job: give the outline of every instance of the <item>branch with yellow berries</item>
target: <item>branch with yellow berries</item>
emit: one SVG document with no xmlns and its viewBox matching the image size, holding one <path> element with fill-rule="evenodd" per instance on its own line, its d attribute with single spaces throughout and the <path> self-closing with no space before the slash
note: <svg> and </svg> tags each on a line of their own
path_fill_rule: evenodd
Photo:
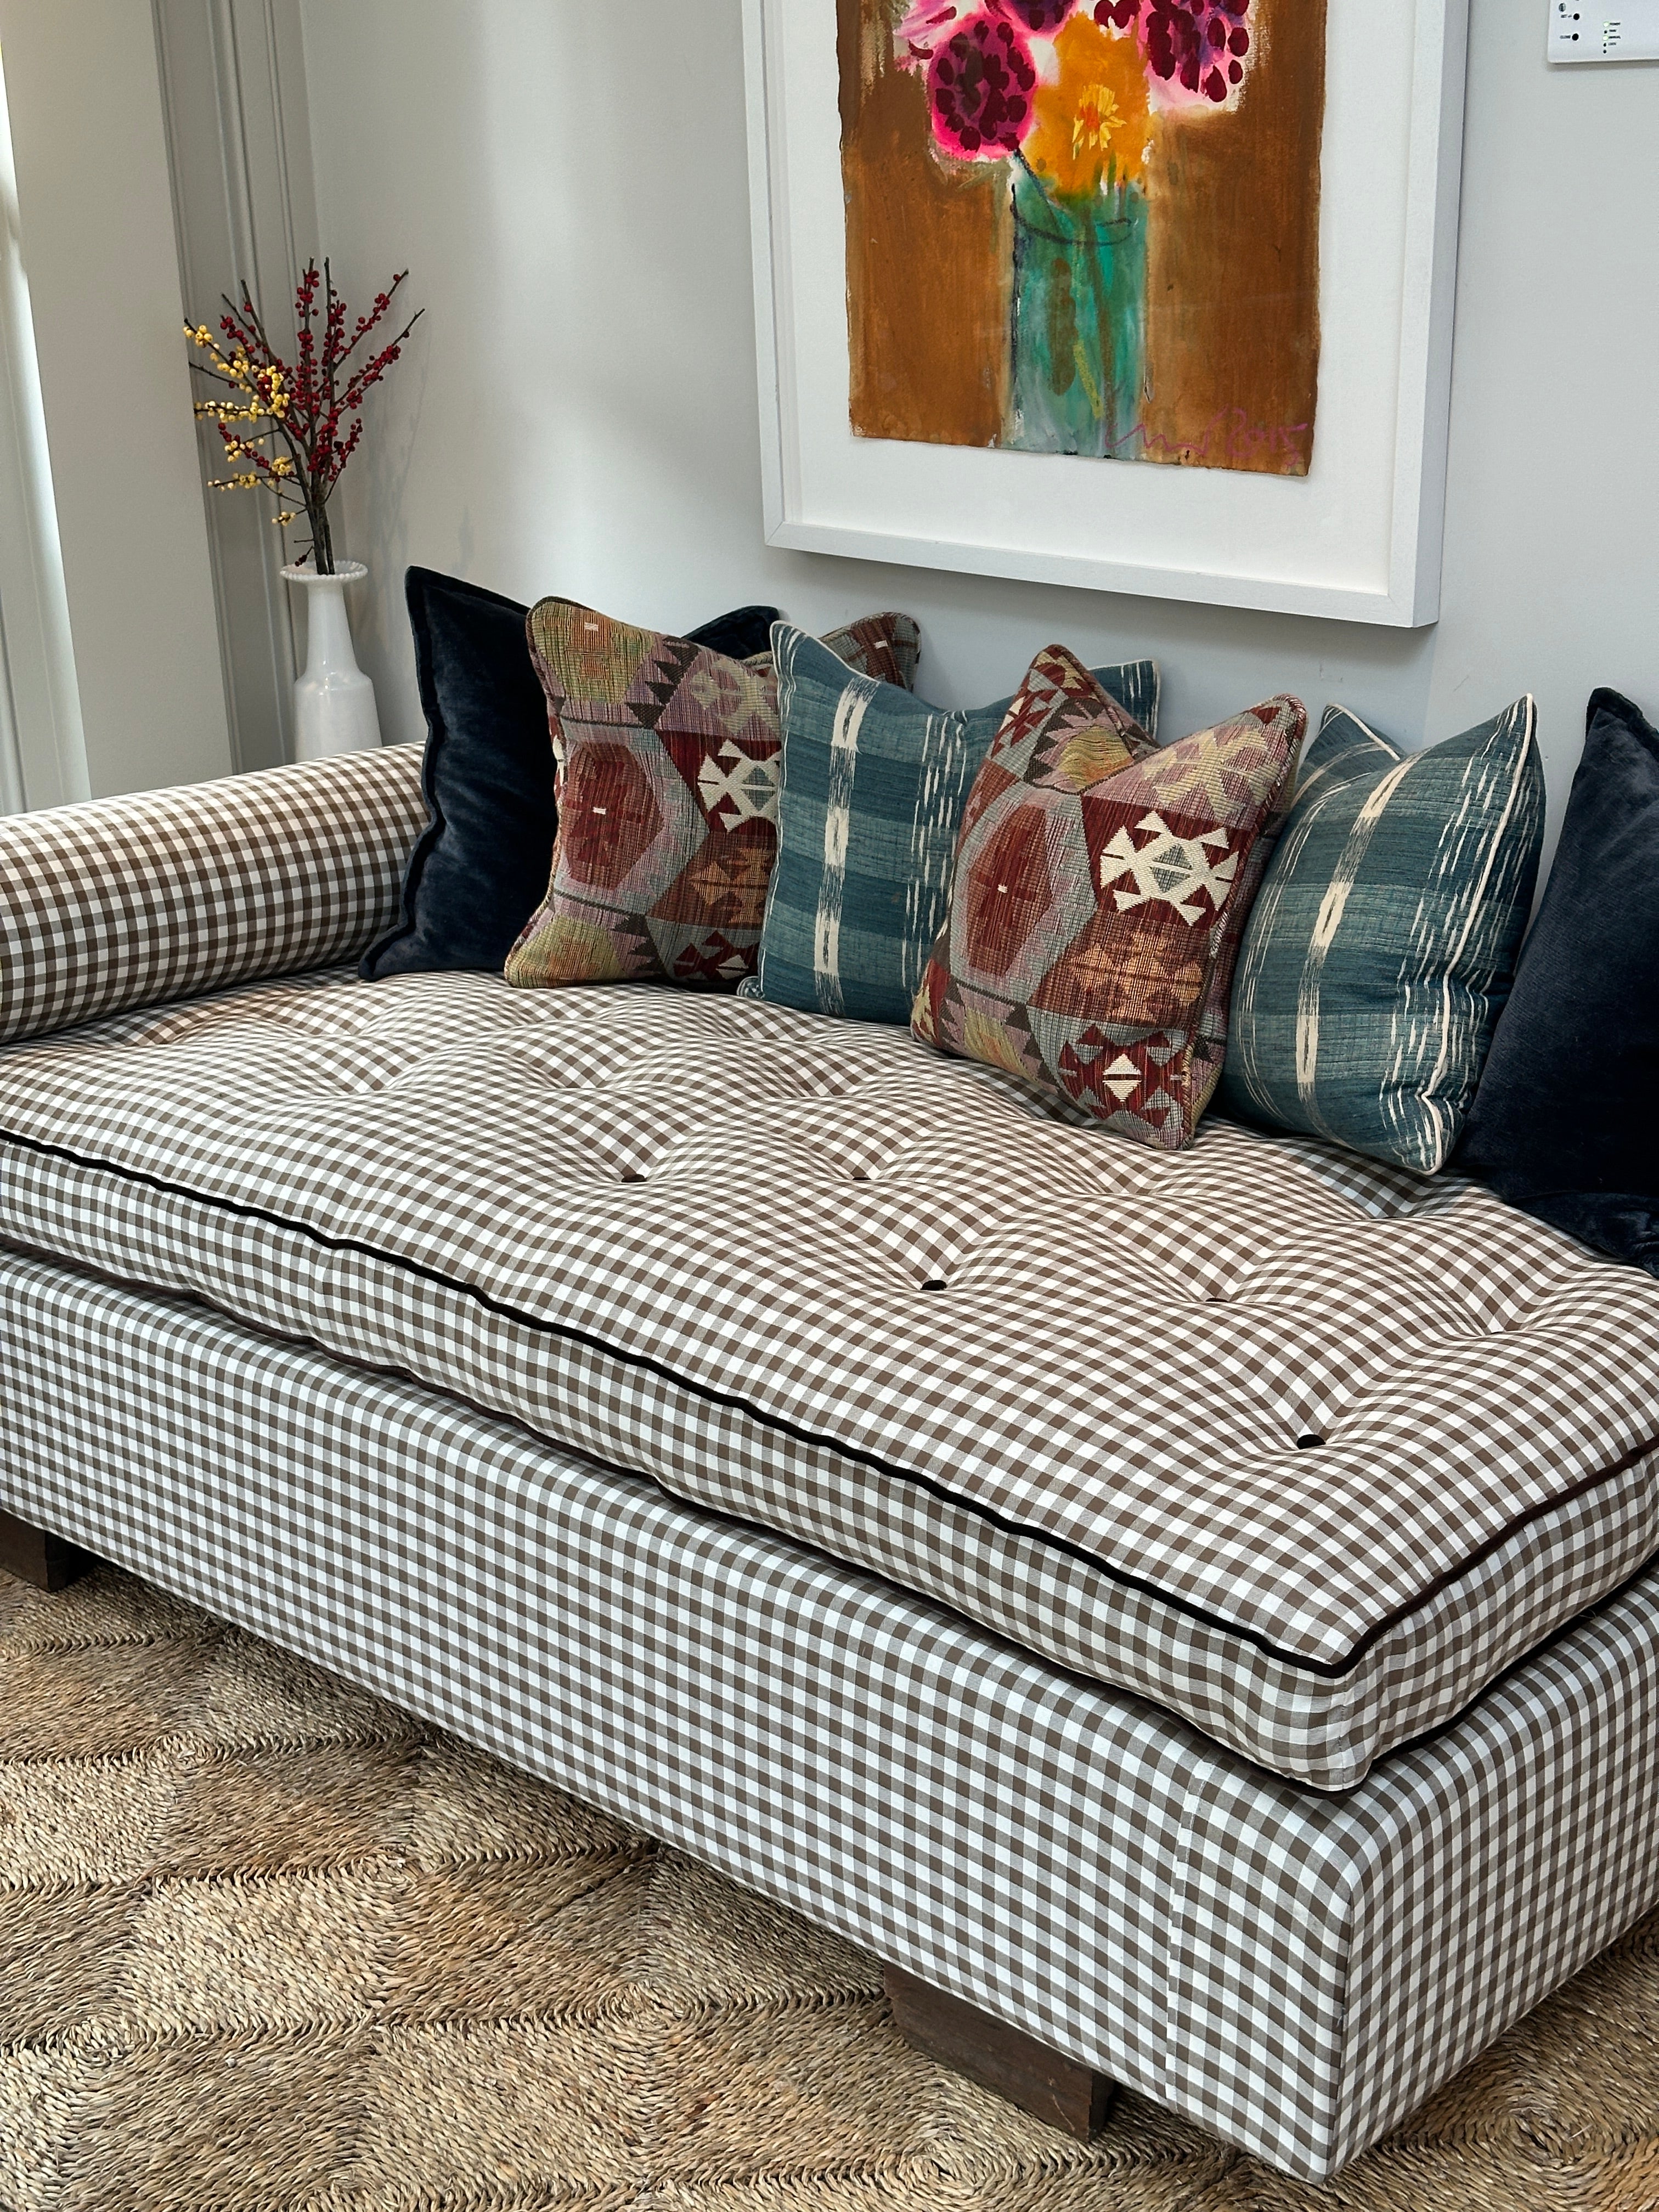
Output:
<svg viewBox="0 0 1659 2212">
<path fill-rule="evenodd" d="M 326 259 L 319 271 L 313 259 L 301 276 L 295 294 L 296 350 L 292 364 L 276 353 L 247 286 L 241 284 L 240 304 L 225 296 L 217 333 L 205 323 L 186 323 L 184 331 L 198 355 L 191 367 L 220 390 L 194 404 L 197 416 L 216 425 L 231 473 L 208 480 L 212 489 L 267 489 L 277 501 L 272 520 L 283 529 L 303 517 L 311 527 L 311 543 L 299 559 L 312 559 L 319 574 L 335 574 L 327 505 L 341 475 L 361 441 L 363 399 L 398 359 L 422 309 L 387 343 L 351 362 L 366 339 L 385 322 L 406 270 L 374 299 L 372 312 L 351 323 L 346 303 L 335 290 Z"/>
</svg>

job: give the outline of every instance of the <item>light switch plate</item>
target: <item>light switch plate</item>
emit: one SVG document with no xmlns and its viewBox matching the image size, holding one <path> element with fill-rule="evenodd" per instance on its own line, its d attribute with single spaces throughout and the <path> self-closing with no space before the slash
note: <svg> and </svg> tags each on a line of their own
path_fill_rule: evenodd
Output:
<svg viewBox="0 0 1659 2212">
<path fill-rule="evenodd" d="M 1553 64 L 1659 60 L 1659 0 L 1549 0 L 1548 60 Z"/>
</svg>

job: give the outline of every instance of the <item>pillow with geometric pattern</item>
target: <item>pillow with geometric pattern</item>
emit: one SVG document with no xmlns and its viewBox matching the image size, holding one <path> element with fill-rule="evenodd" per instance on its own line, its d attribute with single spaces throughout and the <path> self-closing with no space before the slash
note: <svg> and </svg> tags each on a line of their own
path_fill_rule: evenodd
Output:
<svg viewBox="0 0 1659 2212">
<path fill-rule="evenodd" d="M 1266 859 L 1262 835 L 1279 810 L 1306 725 L 1301 702 L 1280 696 L 1158 751 L 1073 656 L 1052 647 L 1037 659 L 975 780 L 960 834 L 948 915 L 914 1004 L 914 1033 L 943 1050 L 999 1066 L 1133 1139 L 1172 1151 L 1189 1142 L 1218 1081 L 1225 1042 L 1227 990 L 1237 945 Z"/>
<path fill-rule="evenodd" d="M 505 963 L 507 982 L 525 986 L 653 979 L 714 990 L 733 990 L 753 969 L 775 855 L 780 741 L 776 676 L 769 654 L 739 662 L 685 640 L 620 623 L 566 599 L 545 599 L 530 611 L 530 650 L 545 694 L 558 778 L 559 829 L 546 895 L 521 931 Z M 914 679 L 921 641 L 910 617 L 886 613 L 834 633 L 824 642 L 852 668 L 907 687 Z"/>
<path fill-rule="evenodd" d="M 404 576 L 419 696 L 428 729 L 422 776 L 429 818 L 405 866 L 398 921 L 363 955 L 358 972 L 367 981 L 410 972 L 465 969 L 499 973 L 527 913 L 545 886 L 556 834 L 556 771 L 550 745 L 546 702 L 530 656 L 526 631 L 528 606 L 458 578 L 410 566 Z M 691 641 L 738 657 L 765 647 L 777 610 L 751 605 L 722 615 L 688 634 Z"/>
<path fill-rule="evenodd" d="M 781 622 L 774 632 L 783 744 L 779 803 L 779 857 L 766 908 L 757 978 L 741 994 L 802 1009 L 874 1022 L 908 1023 L 915 992 L 945 915 L 965 798 L 1011 704 L 1006 696 L 979 709 L 941 710 L 902 690 L 853 672 L 815 640 Z M 1093 671 L 1099 684 L 1153 738 L 1159 684 L 1156 663 L 1144 660 Z"/>
</svg>

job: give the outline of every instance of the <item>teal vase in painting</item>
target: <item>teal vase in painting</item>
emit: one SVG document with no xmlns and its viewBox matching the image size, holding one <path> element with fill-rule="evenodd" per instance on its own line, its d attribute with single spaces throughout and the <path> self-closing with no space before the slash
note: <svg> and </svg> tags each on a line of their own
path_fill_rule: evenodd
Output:
<svg viewBox="0 0 1659 2212">
<path fill-rule="evenodd" d="M 1147 204 L 1144 191 L 1132 184 L 1082 199 L 1056 199 L 1023 163 L 1015 170 L 1011 385 L 1005 443 L 1024 451 L 1138 459 L 1145 380 Z"/>
</svg>

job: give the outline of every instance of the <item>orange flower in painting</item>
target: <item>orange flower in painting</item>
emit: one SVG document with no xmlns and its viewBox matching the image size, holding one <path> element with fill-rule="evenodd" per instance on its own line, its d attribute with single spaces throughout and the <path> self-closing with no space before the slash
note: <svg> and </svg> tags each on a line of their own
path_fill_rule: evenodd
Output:
<svg viewBox="0 0 1659 2212">
<path fill-rule="evenodd" d="M 1039 88 L 1035 95 L 1036 121 L 1023 150 L 1032 168 L 1047 189 L 1057 198 L 1080 200 L 1098 193 L 1104 185 L 1137 182 L 1145 173 L 1150 128 L 1148 96 L 1143 59 L 1134 36 L 1115 35 L 1079 14 L 1066 24 L 1054 41 L 1060 68 L 1057 82 Z"/>
</svg>

